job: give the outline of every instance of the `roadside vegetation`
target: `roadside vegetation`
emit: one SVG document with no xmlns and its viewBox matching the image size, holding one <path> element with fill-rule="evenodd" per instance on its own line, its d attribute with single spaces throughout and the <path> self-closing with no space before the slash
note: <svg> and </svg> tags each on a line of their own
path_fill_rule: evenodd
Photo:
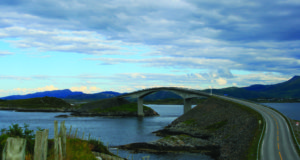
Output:
<svg viewBox="0 0 300 160">
<path fill-rule="evenodd" d="M 107 148 L 101 141 L 93 140 L 82 140 L 69 135 L 67 138 L 67 149 L 66 147 L 67 154 L 66 152 L 67 157 L 63 160 L 81 160 L 85 159 L 92 160 L 97 160 L 93 152 L 103 153 L 109 155 L 114 156 Z M 28 129 L 29 125 L 28 124 L 24 124 L 23 128 L 17 124 L 13 124 L 7 129 L 5 128 L 1 129 L 0 142 L 0 149 L 1 153 L 0 160 L 2 160 L 2 152 L 4 148 L 6 141 L 7 137 L 16 137 L 25 138 L 27 142 L 26 143 L 26 155 L 25 160 L 33 160 L 35 139 L 34 141 L 34 139 L 35 135 L 33 130 Z M 54 158 L 54 143 L 53 139 L 48 139 L 48 154 L 47 159 L 49 160 L 53 160 Z M 43 129 L 38 129 L 41 130 Z"/>
</svg>

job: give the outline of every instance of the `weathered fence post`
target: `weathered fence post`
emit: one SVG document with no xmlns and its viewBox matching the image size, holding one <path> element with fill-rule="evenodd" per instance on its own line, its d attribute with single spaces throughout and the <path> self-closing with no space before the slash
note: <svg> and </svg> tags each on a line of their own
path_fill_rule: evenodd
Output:
<svg viewBox="0 0 300 160">
<path fill-rule="evenodd" d="M 55 119 L 54 124 L 54 159 L 57 160 L 58 160 L 59 151 L 58 148 L 59 150 L 58 145 L 58 123 Z"/>
<path fill-rule="evenodd" d="M 4 148 L 3 151 L 2 156 L 2 160 L 25 160 L 25 153 L 26 143 L 26 139 L 20 138 L 16 138 L 8 137 Z"/>
<path fill-rule="evenodd" d="M 48 139 L 48 134 L 49 130 L 47 129 L 43 130 L 45 131 L 36 131 L 35 141 L 34 152 L 34 160 L 45 160 L 47 159 L 47 155 Z"/>
<path fill-rule="evenodd" d="M 60 127 L 60 132 L 59 136 L 61 137 L 61 141 L 62 155 L 65 159 L 66 155 L 66 132 L 65 121 L 62 121 Z"/>
<path fill-rule="evenodd" d="M 62 146 L 61 141 L 61 137 L 58 137 L 58 142 L 59 156 L 59 160 L 62 160 L 63 159 Z"/>
</svg>

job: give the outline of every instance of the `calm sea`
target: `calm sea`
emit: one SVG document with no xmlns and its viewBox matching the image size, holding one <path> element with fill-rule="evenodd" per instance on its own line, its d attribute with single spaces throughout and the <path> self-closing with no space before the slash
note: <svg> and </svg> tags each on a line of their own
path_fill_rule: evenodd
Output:
<svg viewBox="0 0 300 160">
<path fill-rule="evenodd" d="M 130 152 L 121 150 L 117 151 L 113 146 L 127 144 L 137 142 L 145 142 L 154 141 L 160 138 L 151 133 L 153 132 L 162 129 L 169 124 L 183 113 L 183 105 L 146 105 L 152 108 L 161 115 L 157 117 L 146 117 L 142 118 L 132 117 L 127 118 L 111 117 L 79 117 L 59 118 L 55 118 L 55 116 L 63 114 L 70 114 L 68 113 L 57 113 L 29 112 L 0 111 L 0 128 L 8 128 L 13 123 L 17 123 L 23 125 L 24 123 L 29 124 L 29 129 L 37 130 L 37 127 L 49 129 L 49 137 L 53 139 L 54 129 L 53 130 L 54 120 L 62 121 L 65 120 L 66 127 L 69 129 L 72 124 L 73 134 L 78 127 L 78 133 L 79 137 L 82 137 L 84 131 L 84 138 L 87 139 L 90 133 L 92 138 L 99 139 L 110 146 L 110 150 L 114 153 L 118 152 L 119 156 L 126 158 L 128 155 L 130 160 L 133 155 L 133 160 L 142 159 L 143 156 L 150 156 L 150 159 L 161 160 L 200 160 L 210 160 L 212 159 L 208 156 L 200 154 L 182 153 L 174 154 L 176 153 L 158 154 L 160 155 L 143 153 L 135 154 L 131 154 Z"/>
<path fill-rule="evenodd" d="M 55 116 L 63 114 L 70 114 L 68 113 L 57 113 L 29 112 L 0 111 L 0 128 L 8 128 L 13 123 L 17 123 L 22 125 L 26 123 L 30 125 L 29 129 L 37 130 L 37 127 L 49 129 L 49 137 L 53 139 L 53 131 L 54 133 L 53 124 L 54 120 L 63 121 L 64 119 L 68 129 L 72 125 L 73 134 L 78 127 L 78 134 L 81 138 L 84 131 L 84 138 L 87 138 L 90 133 L 92 138 L 101 139 L 105 145 L 109 144 L 111 152 L 117 153 L 117 150 L 113 148 L 113 146 L 127 144 L 137 142 L 145 142 L 154 141 L 160 138 L 151 133 L 153 132 L 162 129 L 169 124 L 183 113 L 183 105 L 146 105 L 157 111 L 161 115 L 157 117 L 146 117 L 142 118 L 132 117 L 128 118 L 104 117 L 79 117 L 59 118 L 55 118 Z M 119 156 L 126 158 L 129 154 L 130 160 L 133 155 L 133 159 L 140 159 L 144 156 L 150 155 L 150 159 L 161 160 L 191 160 L 195 159 L 200 160 L 211 160 L 211 158 L 205 155 L 198 154 L 182 153 L 175 154 L 171 153 L 158 155 L 145 153 L 133 154 L 127 151 L 118 150 Z M 263 103 L 278 110 L 291 118 L 300 120 L 300 103 Z"/>
<path fill-rule="evenodd" d="M 292 119 L 299 120 L 300 120 L 300 103 L 263 103 L 263 104 L 273 108 L 279 111 L 284 114 L 288 117 Z"/>
</svg>

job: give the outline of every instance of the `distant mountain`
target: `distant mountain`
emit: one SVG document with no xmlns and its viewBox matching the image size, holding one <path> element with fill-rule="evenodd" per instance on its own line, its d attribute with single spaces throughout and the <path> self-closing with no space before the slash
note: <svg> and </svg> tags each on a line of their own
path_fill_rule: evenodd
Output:
<svg viewBox="0 0 300 160">
<path fill-rule="evenodd" d="M 280 83 L 271 85 L 267 85 L 257 84 L 246 87 L 232 87 L 220 89 L 213 89 L 213 93 L 218 94 L 232 96 L 238 98 L 248 99 L 263 98 L 300 98 L 300 76 L 295 76 L 289 80 L 285 82 Z M 45 97 L 45 96 L 65 99 L 84 100 L 98 100 L 103 99 L 110 98 L 123 94 L 118 92 L 108 91 L 92 94 L 87 94 L 80 92 L 73 92 L 67 89 L 61 90 L 41 92 L 33 93 L 34 94 L 7 96 L 0 99 L 7 100 L 26 99 L 30 98 Z M 149 101 L 164 99 L 181 99 L 181 97 L 172 92 L 166 91 L 161 91 L 154 93 L 145 97 L 144 100 Z M 210 93 L 210 89 L 202 90 L 202 91 Z"/>
<path fill-rule="evenodd" d="M 73 92 L 68 89 L 64 89 L 66 90 L 58 90 L 50 91 L 40 92 L 24 95 L 15 95 L 4 97 L 3 97 L 0 99 L 9 100 L 26 99 L 32 98 L 36 98 L 48 96 L 49 97 L 64 98 L 68 96 L 75 95 L 80 95 L 84 93 L 80 92 Z"/>
<path fill-rule="evenodd" d="M 247 99 L 262 98 L 300 98 L 300 76 L 295 76 L 289 80 L 288 81 L 276 84 L 268 85 L 257 84 L 246 87 L 242 87 L 240 88 L 236 87 L 232 87 L 220 89 L 213 89 L 213 93 L 217 94 L 226 95 L 234 97 Z M 208 90 L 202 90 L 209 93 L 211 89 L 206 89 Z"/>
<path fill-rule="evenodd" d="M 83 100 L 98 100 L 102 99 L 111 98 L 116 96 L 121 95 L 121 93 L 110 91 L 104 91 L 106 92 L 102 92 L 93 94 L 88 94 L 72 95 L 68 96 L 63 99 L 68 99 Z"/>
<path fill-rule="evenodd" d="M 245 87 L 246 90 L 252 90 L 256 87 L 256 91 L 262 94 L 265 94 L 270 96 L 273 98 L 300 98 L 300 76 L 295 76 L 289 80 L 285 82 L 280 83 L 271 85 L 266 85 L 262 86 L 261 84 L 257 89 L 257 87 L 257 85 L 249 86 L 250 87 Z"/>
</svg>

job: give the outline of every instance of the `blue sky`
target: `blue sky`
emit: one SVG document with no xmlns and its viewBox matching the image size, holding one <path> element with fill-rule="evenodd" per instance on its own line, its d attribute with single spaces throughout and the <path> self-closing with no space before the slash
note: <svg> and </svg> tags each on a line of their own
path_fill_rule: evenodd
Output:
<svg viewBox="0 0 300 160">
<path fill-rule="evenodd" d="M 150 87 L 171 86 L 192 88 L 196 89 L 219 88 L 234 86 L 240 87 L 255 84 L 272 84 L 285 81 L 296 75 L 300 75 L 300 0 L 229 0 L 223 1 L 209 0 L 175 0 L 171 1 L 165 0 L 156 1 L 144 0 L 112 0 L 108 2 L 100 0 L 38 0 L 0 0 L 0 97 L 16 94 L 24 94 L 41 91 L 63 89 L 93 93 L 110 90 L 121 92 L 127 92 Z"/>
</svg>

